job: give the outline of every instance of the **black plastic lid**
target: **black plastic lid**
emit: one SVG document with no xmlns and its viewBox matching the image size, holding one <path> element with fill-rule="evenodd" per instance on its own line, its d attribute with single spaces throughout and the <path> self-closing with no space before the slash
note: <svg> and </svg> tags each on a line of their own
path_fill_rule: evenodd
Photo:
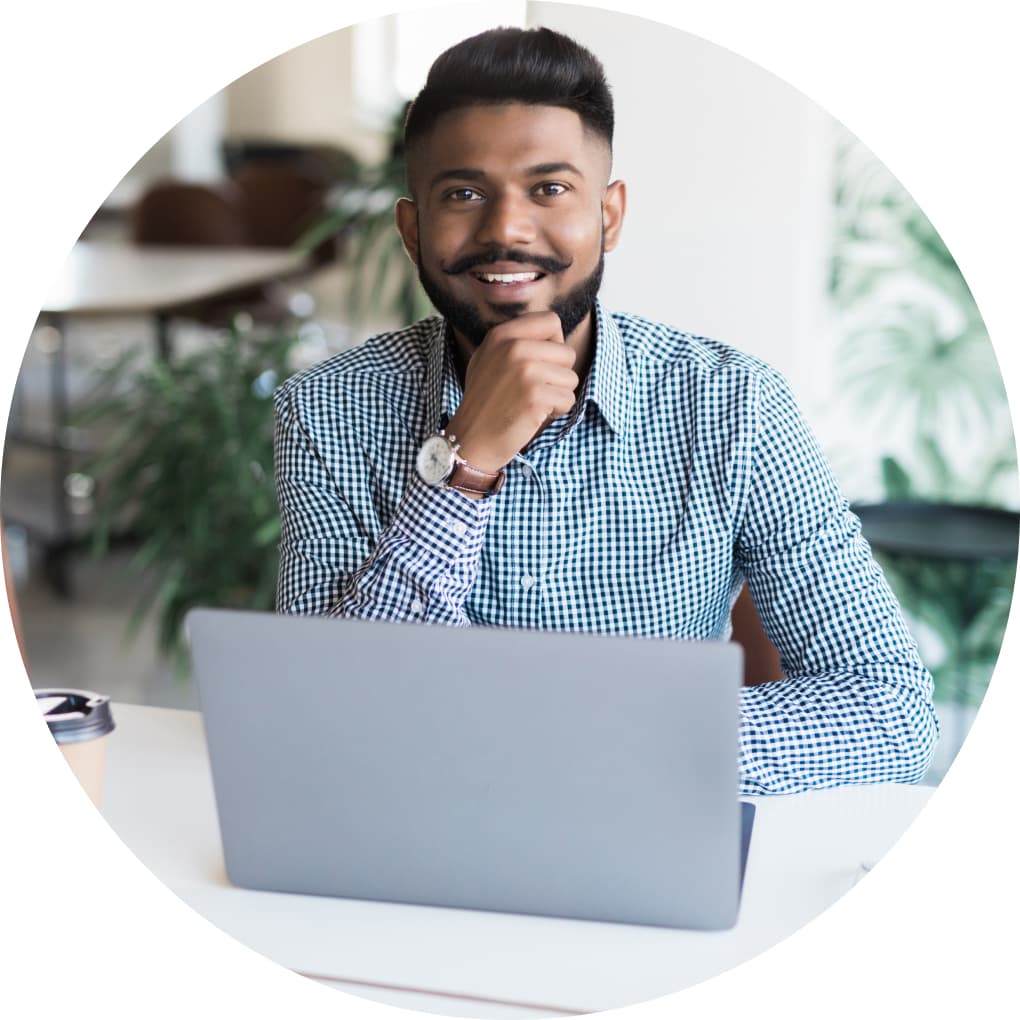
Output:
<svg viewBox="0 0 1020 1020">
<path fill-rule="evenodd" d="M 37 689 L 34 693 L 42 708 L 44 716 L 51 732 L 58 744 L 71 743 L 93 739 L 107 734 L 115 728 L 108 697 L 92 692 L 68 689 Z"/>
</svg>

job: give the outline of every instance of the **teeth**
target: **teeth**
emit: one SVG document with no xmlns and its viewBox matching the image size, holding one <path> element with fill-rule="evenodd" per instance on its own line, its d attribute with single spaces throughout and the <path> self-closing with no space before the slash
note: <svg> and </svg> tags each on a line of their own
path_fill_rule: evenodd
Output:
<svg viewBox="0 0 1020 1020">
<path fill-rule="evenodd" d="M 524 273 L 501 274 L 487 273 L 481 273 L 477 274 L 479 279 L 485 282 L 500 283 L 512 283 L 532 281 L 538 279 L 540 274 L 536 272 L 526 272 Z"/>
</svg>

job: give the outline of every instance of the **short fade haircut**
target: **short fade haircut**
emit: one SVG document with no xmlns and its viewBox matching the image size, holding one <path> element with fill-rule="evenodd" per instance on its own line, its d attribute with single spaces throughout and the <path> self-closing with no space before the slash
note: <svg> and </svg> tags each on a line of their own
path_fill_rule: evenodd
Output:
<svg viewBox="0 0 1020 1020">
<path fill-rule="evenodd" d="M 460 42 L 443 52 L 432 64 L 424 87 L 409 107 L 404 126 L 405 151 L 433 128 L 438 118 L 447 112 L 475 106 L 517 103 L 563 107 L 577 112 L 584 126 L 606 141 L 612 151 L 614 120 L 612 97 L 601 62 L 588 50 L 569 37 L 546 28 L 527 29 L 504 27 L 483 32 Z"/>
</svg>

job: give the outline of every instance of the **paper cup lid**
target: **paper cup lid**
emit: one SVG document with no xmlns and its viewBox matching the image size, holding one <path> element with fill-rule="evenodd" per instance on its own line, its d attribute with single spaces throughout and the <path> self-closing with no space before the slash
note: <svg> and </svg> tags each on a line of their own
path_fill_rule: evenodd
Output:
<svg viewBox="0 0 1020 1020">
<path fill-rule="evenodd" d="M 108 734 L 115 728 L 108 697 L 92 692 L 69 689 L 36 689 L 35 695 L 51 732 L 58 744 L 70 743 L 92 739 Z"/>
</svg>

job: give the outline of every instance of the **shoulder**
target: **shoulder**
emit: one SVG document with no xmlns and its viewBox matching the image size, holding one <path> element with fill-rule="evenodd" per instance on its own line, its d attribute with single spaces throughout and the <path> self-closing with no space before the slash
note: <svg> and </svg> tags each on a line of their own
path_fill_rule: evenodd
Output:
<svg viewBox="0 0 1020 1020">
<path fill-rule="evenodd" d="M 781 374 L 765 362 L 725 342 L 685 331 L 668 324 L 647 319 L 639 315 L 613 312 L 611 316 L 623 341 L 629 364 L 647 375 L 693 374 L 705 381 L 711 379 L 756 382 L 782 382 Z"/>
<path fill-rule="evenodd" d="M 419 376 L 425 371 L 430 350 L 440 334 L 441 320 L 435 317 L 422 320 L 400 330 L 375 335 L 357 346 L 341 352 L 298 373 L 286 380 L 276 392 L 286 395 L 308 394 L 318 390 L 363 385 L 371 386 Z"/>
<path fill-rule="evenodd" d="M 375 335 L 358 346 L 339 353 L 290 377 L 274 392 L 274 403 L 278 416 L 293 414 L 307 422 L 346 422 L 352 424 L 363 419 L 375 422 L 394 414 L 403 419 L 411 416 L 422 395 L 423 383 L 435 345 L 442 340 L 442 319 L 432 316 L 400 330 Z"/>
</svg>

